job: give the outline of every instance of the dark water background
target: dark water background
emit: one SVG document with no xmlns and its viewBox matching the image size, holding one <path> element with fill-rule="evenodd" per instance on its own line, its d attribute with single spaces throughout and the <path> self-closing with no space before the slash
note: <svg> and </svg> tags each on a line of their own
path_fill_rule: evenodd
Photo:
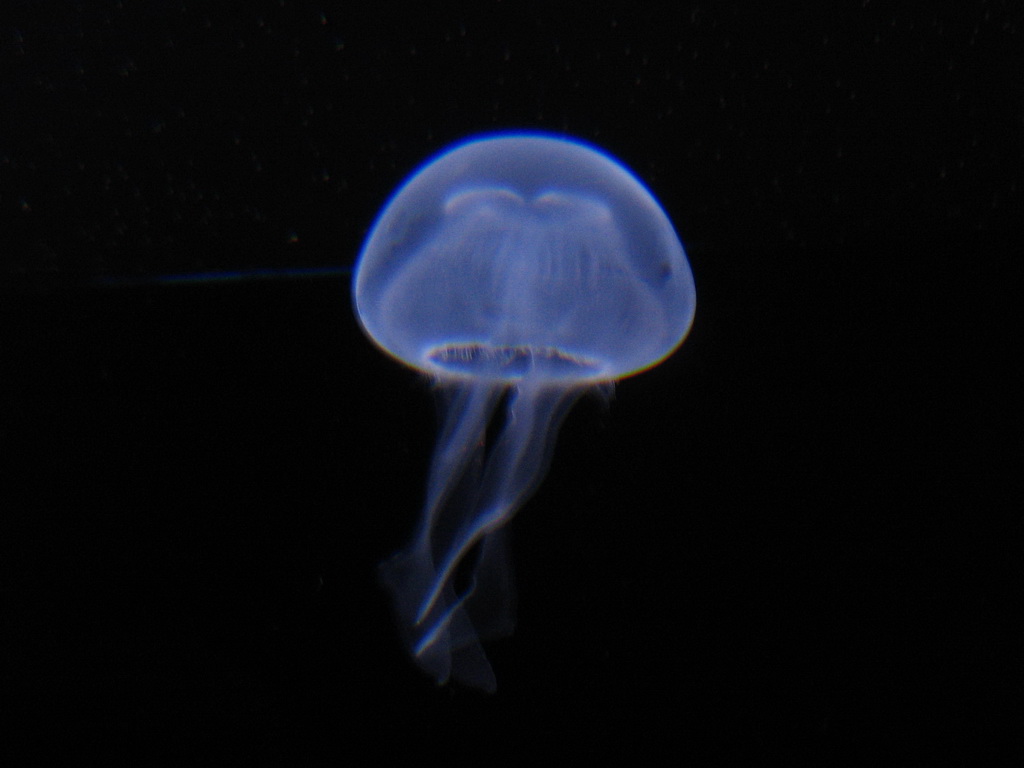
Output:
<svg viewBox="0 0 1024 768">
<path fill-rule="evenodd" d="M 1019 305 L 1023 110 L 1020 12 L 1010 3 L 960 3 L 956 11 L 906 12 L 867 2 L 792 11 L 719 3 L 592 13 L 498 2 L 394 11 L 288 1 L 214 10 L 190 3 L 16 3 L 0 24 L 0 707 L 34 750 L 70 747 L 194 761 L 211 743 L 307 765 L 371 753 L 478 763 L 490 754 L 631 754 L 635 760 L 812 760 L 817 764 L 929 764 L 956 747 L 1021 753 L 1020 438 Z M 351 312 L 347 274 L 369 225 L 395 186 L 431 154 L 474 133 L 514 129 L 562 132 L 598 144 L 630 166 L 658 197 L 681 233 L 697 280 L 697 321 L 683 349 L 657 369 L 622 383 L 611 406 L 585 399 L 566 421 L 549 477 L 512 527 L 520 596 L 517 634 L 490 647 L 500 686 L 494 697 L 432 685 L 405 660 L 373 567 L 408 535 L 419 506 L 435 428 L 430 389 L 364 339 Z"/>
</svg>

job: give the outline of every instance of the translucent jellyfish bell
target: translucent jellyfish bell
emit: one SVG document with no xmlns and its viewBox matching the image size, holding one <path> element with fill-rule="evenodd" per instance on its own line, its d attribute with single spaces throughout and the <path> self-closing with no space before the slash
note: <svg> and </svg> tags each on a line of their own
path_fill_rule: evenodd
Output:
<svg viewBox="0 0 1024 768">
<path fill-rule="evenodd" d="M 424 511 L 410 544 L 380 565 L 381 580 L 392 594 L 399 623 L 414 661 L 441 684 L 451 678 L 485 690 L 495 690 L 495 679 L 479 640 L 510 634 L 514 623 L 512 578 L 501 530 L 543 478 L 561 419 L 582 392 L 654 366 L 677 348 L 691 327 L 695 305 L 694 282 L 683 248 L 660 204 L 627 169 L 600 151 L 575 141 L 540 135 L 507 135 L 471 140 L 443 153 L 418 170 L 395 194 L 378 218 L 359 256 L 354 283 L 355 307 L 365 332 L 387 353 L 434 379 L 442 395 L 443 423 L 429 475 Z M 503 425 L 492 446 L 486 443 L 491 420 Z"/>
</svg>

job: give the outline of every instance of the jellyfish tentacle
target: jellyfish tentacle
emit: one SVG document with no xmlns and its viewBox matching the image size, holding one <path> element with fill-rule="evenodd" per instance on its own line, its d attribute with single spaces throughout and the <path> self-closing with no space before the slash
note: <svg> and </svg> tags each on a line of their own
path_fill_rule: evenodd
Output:
<svg viewBox="0 0 1024 768">
<path fill-rule="evenodd" d="M 472 464 L 482 461 L 486 426 L 502 395 L 503 386 L 499 384 L 449 387 L 440 393 L 448 400 L 442 407 L 444 422 L 443 430 L 438 437 L 435 454 L 429 471 L 425 506 L 416 535 L 416 540 L 425 546 L 446 527 L 440 525 L 446 510 L 446 505 L 459 483 L 463 482 L 467 473 L 473 470 Z"/>
<path fill-rule="evenodd" d="M 452 639 L 447 631 L 465 596 L 458 598 L 451 586 L 439 580 L 437 563 L 450 548 L 452 539 L 465 524 L 462 519 L 472 513 L 483 457 L 485 429 L 490 416 L 501 396 L 503 387 L 478 385 L 470 387 L 453 387 L 440 393 L 446 399 L 443 405 L 444 422 L 430 470 L 425 507 L 416 532 L 410 544 L 380 564 L 378 571 L 379 581 L 392 595 L 396 615 L 407 644 L 418 664 L 442 683 L 450 674 Z M 434 615 L 425 632 L 422 626 L 432 611 Z M 460 637 L 473 635 L 471 627 L 459 633 Z"/>
<path fill-rule="evenodd" d="M 515 389 L 508 402 L 509 414 L 504 428 L 488 460 L 481 482 L 476 512 L 465 519 L 465 525 L 454 540 L 438 572 L 433 590 L 425 599 L 416 622 L 419 626 L 433 613 L 439 599 L 449 589 L 457 568 L 467 554 L 476 544 L 508 522 L 534 491 L 546 473 L 562 420 L 582 390 L 547 386 L 525 378 Z M 469 590 L 458 599 L 460 604 L 473 596 Z M 444 626 L 435 624 L 429 634 L 434 634 Z M 454 609 L 443 617 L 449 622 L 455 614 Z"/>
</svg>

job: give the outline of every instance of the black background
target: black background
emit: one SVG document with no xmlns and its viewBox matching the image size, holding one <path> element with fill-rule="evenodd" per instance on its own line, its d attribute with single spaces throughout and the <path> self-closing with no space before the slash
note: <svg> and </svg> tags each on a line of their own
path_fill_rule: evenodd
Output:
<svg viewBox="0 0 1024 768">
<path fill-rule="evenodd" d="M 191 764 L 213 744 L 291 764 L 335 763 L 357 754 L 479 764 L 497 755 L 630 755 L 635 761 L 812 760 L 816 763 L 931 764 L 956 748 L 1021 757 L 1022 626 L 1020 608 L 1020 411 L 1019 304 L 1024 113 L 1023 14 L 1014 2 L 959 2 L 955 10 L 908 11 L 883 3 L 633 3 L 620 7 L 502 2 L 394 4 L 8 2 L 0 34 L 0 709 L 33 749 L 93 748 Z M 430 155 L 475 133 L 535 128 L 580 137 L 618 156 L 656 193 L 685 242 L 699 291 L 696 325 L 680 352 L 654 370 L 621 383 L 610 406 L 585 398 L 565 423 L 549 477 L 512 526 L 520 596 L 517 634 L 488 648 L 500 683 L 496 696 L 432 684 L 405 659 L 373 566 L 406 538 L 417 515 L 436 424 L 428 385 L 378 352 L 358 330 L 345 273 L 390 191 Z M 167 283 L 166 276 L 201 273 L 240 278 Z M 298 268 L 336 268 L 327 276 L 285 279 Z"/>
</svg>

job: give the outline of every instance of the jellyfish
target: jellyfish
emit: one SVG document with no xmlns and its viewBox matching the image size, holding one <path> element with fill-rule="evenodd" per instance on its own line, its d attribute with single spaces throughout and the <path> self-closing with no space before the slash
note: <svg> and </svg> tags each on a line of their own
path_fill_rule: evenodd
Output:
<svg viewBox="0 0 1024 768">
<path fill-rule="evenodd" d="M 546 472 L 560 421 L 583 391 L 609 389 L 615 381 L 657 365 L 683 343 L 696 310 L 693 277 L 680 241 L 661 206 L 633 173 L 603 152 L 579 141 L 543 134 L 507 134 L 475 138 L 444 151 L 419 169 L 396 192 L 379 215 L 359 255 L 353 282 L 354 305 L 363 330 L 383 351 L 430 378 L 440 396 L 441 427 L 429 472 L 423 509 L 410 543 L 379 565 L 379 579 L 389 593 L 408 652 L 417 665 L 442 685 L 450 679 L 489 692 L 496 690 L 495 676 L 480 641 L 510 635 L 514 624 L 514 588 L 503 528 L 531 495 Z"/>
</svg>

